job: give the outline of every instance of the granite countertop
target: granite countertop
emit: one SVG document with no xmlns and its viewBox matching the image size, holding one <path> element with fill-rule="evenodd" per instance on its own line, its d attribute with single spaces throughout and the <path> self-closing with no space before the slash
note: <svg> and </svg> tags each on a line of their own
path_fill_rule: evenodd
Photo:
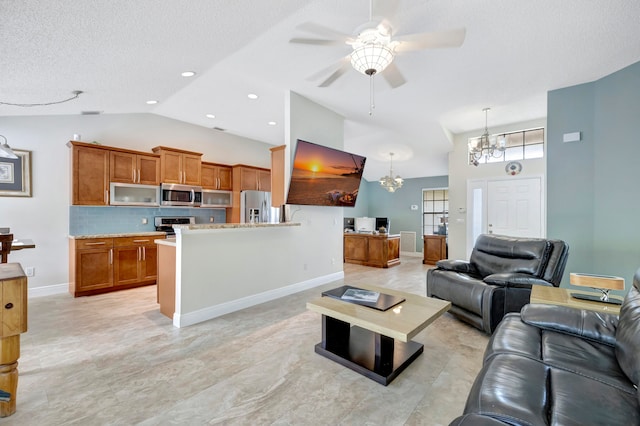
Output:
<svg viewBox="0 0 640 426">
<path fill-rule="evenodd" d="M 138 232 L 122 233 L 104 234 L 82 235 L 70 235 L 69 238 L 72 239 L 83 239 L 106 238 L 131 237 L 141 236 L 165 237 L 167 233 L 158 231 L 152 231 L 150 232 Z"/>
<path fill-rule="evenodd" d="M 262 228 L 285 227 L 299 226 L 302 224 L 298 223 L 287 222 L 285 223 L 236 223 L 214 224 L 202 224 L 180 225 L 173 225 L 174 229 L 186 230 L 225 229 L 255 228 Z"/>
</svg>

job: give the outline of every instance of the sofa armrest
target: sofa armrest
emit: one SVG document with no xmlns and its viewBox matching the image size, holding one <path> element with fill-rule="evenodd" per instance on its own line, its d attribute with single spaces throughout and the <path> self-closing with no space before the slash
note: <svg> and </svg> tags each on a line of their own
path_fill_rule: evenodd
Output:
<svg viewBox="0 0 640 426">
<path fill-rule="evenodd" d="M 533 285 L 553 286 L 553 284 L 540 278 L 534 276 L 526 273 L 499 273 L 497 274 L 492 274 L 484 277 L 483 281 L 488 284 L 508 287 L 529 288 Z"/>
<path fill-rule="evenodd" d="M 475 267 L 470 263 L 465 261 L 459 260 L 444 259 L 436 262 L 437 269 L 439 269 L 457 272 L 473 275 L 477 275 L 478 273 Z"/>
<path fill-rule="evenodd" d="M 572 308 L 563 306 L 540 304 L 530 304 L 523 307 L 521 313 L 522 322 L 543 329 L 576 336 L 612 346 L 615 346 L 616 340 L 615 335 L 618 323 L 618 316 L 613 314 Z"/>
</svg>

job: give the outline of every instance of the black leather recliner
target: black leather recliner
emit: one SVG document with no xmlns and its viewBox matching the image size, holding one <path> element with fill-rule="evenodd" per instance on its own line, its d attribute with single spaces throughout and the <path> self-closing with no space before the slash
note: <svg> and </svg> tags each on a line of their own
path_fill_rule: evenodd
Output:
<svg viewBox="0 0 640 426">
<path fill-rule="evenodd" d="M 463 416 L 454 420 L 450 425 L 592 425 L 623 426 L 640 425 L 640 332 L 640 268 L 635 274 L 632 287 L 623 302 L 619 315 L 552 305 L 530 304 L 524 307 L 521 312 L 508 314 L 492 336 L 485 351 L 483 365 L 469 393 Z"/>
<path fill-rule="evenodd" d="M 437 262 L 435 269 L 427 271 L 426 296 L 450 301 L 452 305 L 449 313 L 487 333 L 491 334 L 505 315 L 510 312 L 519 312 L 522 307 L 529 302 L 532 285 L 559 286 L 567 261 L 569 247 L 564 241 L 532 238 L 521 238 L 502 236 L 491 234 L 483 234 L 478 237 L 470 258 L 469 262 L 458 260 L 442 260 Z"/>
</svg>

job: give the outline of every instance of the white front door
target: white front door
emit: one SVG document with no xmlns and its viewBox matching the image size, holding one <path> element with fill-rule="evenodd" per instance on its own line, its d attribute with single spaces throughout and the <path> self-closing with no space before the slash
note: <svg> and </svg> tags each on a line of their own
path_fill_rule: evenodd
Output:
<svg viewBox="0 0 640 426">
<path fill-rule="evenodd" d="M 542 237 L 541 184 L 541 178 L 527 178 L 523 179 L 515 179 L 487 181 L 487 232 L 497 234 L 518 237 L 531 237 L 538 238 Z"/>
</svg>

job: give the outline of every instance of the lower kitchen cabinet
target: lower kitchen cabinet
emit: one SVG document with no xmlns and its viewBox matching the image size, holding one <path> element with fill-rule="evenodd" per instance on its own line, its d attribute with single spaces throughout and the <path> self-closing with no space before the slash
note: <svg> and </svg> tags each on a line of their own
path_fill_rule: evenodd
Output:
<svg viewBox="0 0 640 426">
<path fill-rule="evenodd" d="M 114 238 L 114 286 L 124 286 L 142 284 L 152 284 L 156 282 L 157 276 L 157 248 L 152 237 L 147 238 L 139 237 Z"/>
<path fill-rule="evenodd" d="M 163 238 L 163 234 L 156 236 L 128 237 L 70 239 L 70 284 L 69 291 L 75 297 L 101 293 L 156 283 L 157 275 L 157 248 L 153 240 Z"/>
</svg>

